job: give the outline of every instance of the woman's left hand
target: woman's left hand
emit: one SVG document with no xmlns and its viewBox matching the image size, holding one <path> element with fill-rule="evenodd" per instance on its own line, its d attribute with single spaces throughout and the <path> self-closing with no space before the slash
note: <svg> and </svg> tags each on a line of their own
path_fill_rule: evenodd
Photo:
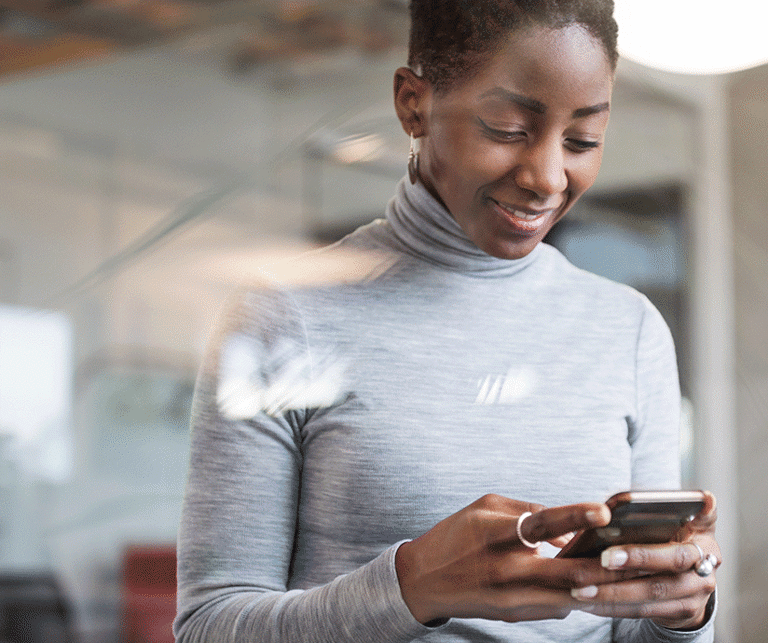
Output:
<svg viewBox="0 0 768 643">
<path fill-rule="evenodd" d="M 715 539 L 716 505 L 714 495 L 705 491 L 705 505 L 701 512 L 681 530 L 679 542 L 656 545 L 625 545 L 609 548 L 604 552 L 601 560 L 603 567 L 614 570 L 632 570 L 645 574 L 639 578 L 573 589 L 572 593 L 575 598 L 585 602 L 584 611 L 603 616 L 626 618 L 650 618 L 658 624 L 671 629 L 692 630 L 701 626 L 707 618 L 707 603 L 715 588 L 715 572 L 702 577 L 696 570 L 703 558 L 712 555 L 716 558 L 715 568 L 722 562 L 719 547 Z"/>
</svg>

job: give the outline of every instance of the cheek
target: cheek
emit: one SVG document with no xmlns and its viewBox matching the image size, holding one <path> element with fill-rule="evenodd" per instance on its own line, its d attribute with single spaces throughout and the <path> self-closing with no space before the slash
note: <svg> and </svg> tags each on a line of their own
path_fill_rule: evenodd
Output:
<svg viewBox="0 0 768 643">
<path fill-rule="evenodd" d="M 594 183 L 597 177 L 601 162 L 602 153 L 582 162 L 569 170 L 569 200 L 566 208 L 557 219 L 560 220 L 573 206 L 576 202 Z"/>
<path fill-rule="evenodd" d="M 485 145 L 463 133 L 464 136 L 453 134 L 443 139 L 444 143 L 439 143 L 431 148 L 428 160 L 432 177 L 446 189 L 454 193 L 462 190 L 469 191 L 468 196 L 480 188 L 504 177 L 515 162 L 508 148 L 497 145 Z"/>
<path fill-rule="evenodd" d="M 433 119 L 428 138 L 427 160 L 433 177 L 437 182 L 448 181 L 452 183 L 458 181 L 467 184 L 472 182 L 472 177 L 476 176 L 482 168 L 486 151 L 468 123 L 470 118 L 462 114 L 458 116 L 449 113 Z"/>
<path fill-rule="evenodd" d="M 440 136 L 433 136 L 420 162 L 424 164 L 422 178 L 428 180 L 434 187 L 447 207 L 451 209 L 462 206 L 455 201 L 471 191 L 470 186 L 473 179 L 473 173 L 467 162 L 469 150 L 459 144 L 458 139 L 449 132 L 440 132 Z"/>
<path fill-rule="evenodd" d="M 602 150 L 579 167 L 575 175 L 575 186 L 578 196 L 582 194 L 593 185 L 597 177 L 601 165 L 602 155 Z"/>
</svg>

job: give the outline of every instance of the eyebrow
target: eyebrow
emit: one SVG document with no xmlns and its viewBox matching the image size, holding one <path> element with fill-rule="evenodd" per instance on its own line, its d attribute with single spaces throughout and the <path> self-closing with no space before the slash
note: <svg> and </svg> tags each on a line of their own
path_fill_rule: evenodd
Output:
<svg viewBox="0 0 768 643">
<path fill-rule="evenodd" d="M 498 98 L 504 101 L 516 104 L 525 108 L 534 113 L 543 115 L 547 111 L 547 106 L 543 103 L 537 100 L 518 94 L 509 91 L 500 87 L 493 87 L 480 96 L 481 99 L 488 98 Z"/>
<path fill-rule="evenodd" d="M 573 118 L 581 118 L 600 113 L 606 111 L 610 111 L 610 106 L 609 102 L 606 102 L 587 107 L 579 108 L 574 110 L 572 114 Z"/>
<path fill-rule="evenodd" d="M 507 102 L 516 104 L 536 114 L 544 115 L 548 109 L 546 105 L 540 101 L 521 95 L 499 87 L 495 87 L 482 94 L 480 98 L 499 98 Z M 609 111 L 610 105 L 609 101 L 591 106 L 585 107 L 575 109 L 572 114 L 572 118 L 582 118 L 606 111 Z"/>
</svg>

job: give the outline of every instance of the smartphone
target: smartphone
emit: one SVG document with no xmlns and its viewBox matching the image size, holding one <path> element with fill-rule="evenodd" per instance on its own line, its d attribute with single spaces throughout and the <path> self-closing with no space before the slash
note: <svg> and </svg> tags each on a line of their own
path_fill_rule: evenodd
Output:
<svg viewBox="0 0 768 643">
<path fill-rule="evenodd" d="M 701 491 L 687 490 L 667 490 L 663 491 L 626 491 L 611 496 L 606 502 L 611 511 L 611 521 L 607 526 L 582 530 L 558 553 L 557 557 L 597 557 L 607 547 L 624 544 L 643 544 L 664 543 L 674 540 L 680 528 L 695 517 L 704 508 L 704 495 Z"/>
</svg>

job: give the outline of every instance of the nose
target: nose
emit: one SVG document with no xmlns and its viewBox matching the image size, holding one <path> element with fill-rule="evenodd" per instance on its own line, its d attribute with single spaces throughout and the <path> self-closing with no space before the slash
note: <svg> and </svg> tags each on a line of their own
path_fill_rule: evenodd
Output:
<svg viewBox="0 0 768 643">
<path fill-rule="evenodd" d="M 566 190 L 568 182 L 565 165 L 565 152 L 560 141 L 551 140 L 546 138 L 531 142 L 524 151 L 516 170 L 515 179 L 518 186 L 536 194 L 538 198 L 543 199 L 562 192 Z"/>
</svg>

